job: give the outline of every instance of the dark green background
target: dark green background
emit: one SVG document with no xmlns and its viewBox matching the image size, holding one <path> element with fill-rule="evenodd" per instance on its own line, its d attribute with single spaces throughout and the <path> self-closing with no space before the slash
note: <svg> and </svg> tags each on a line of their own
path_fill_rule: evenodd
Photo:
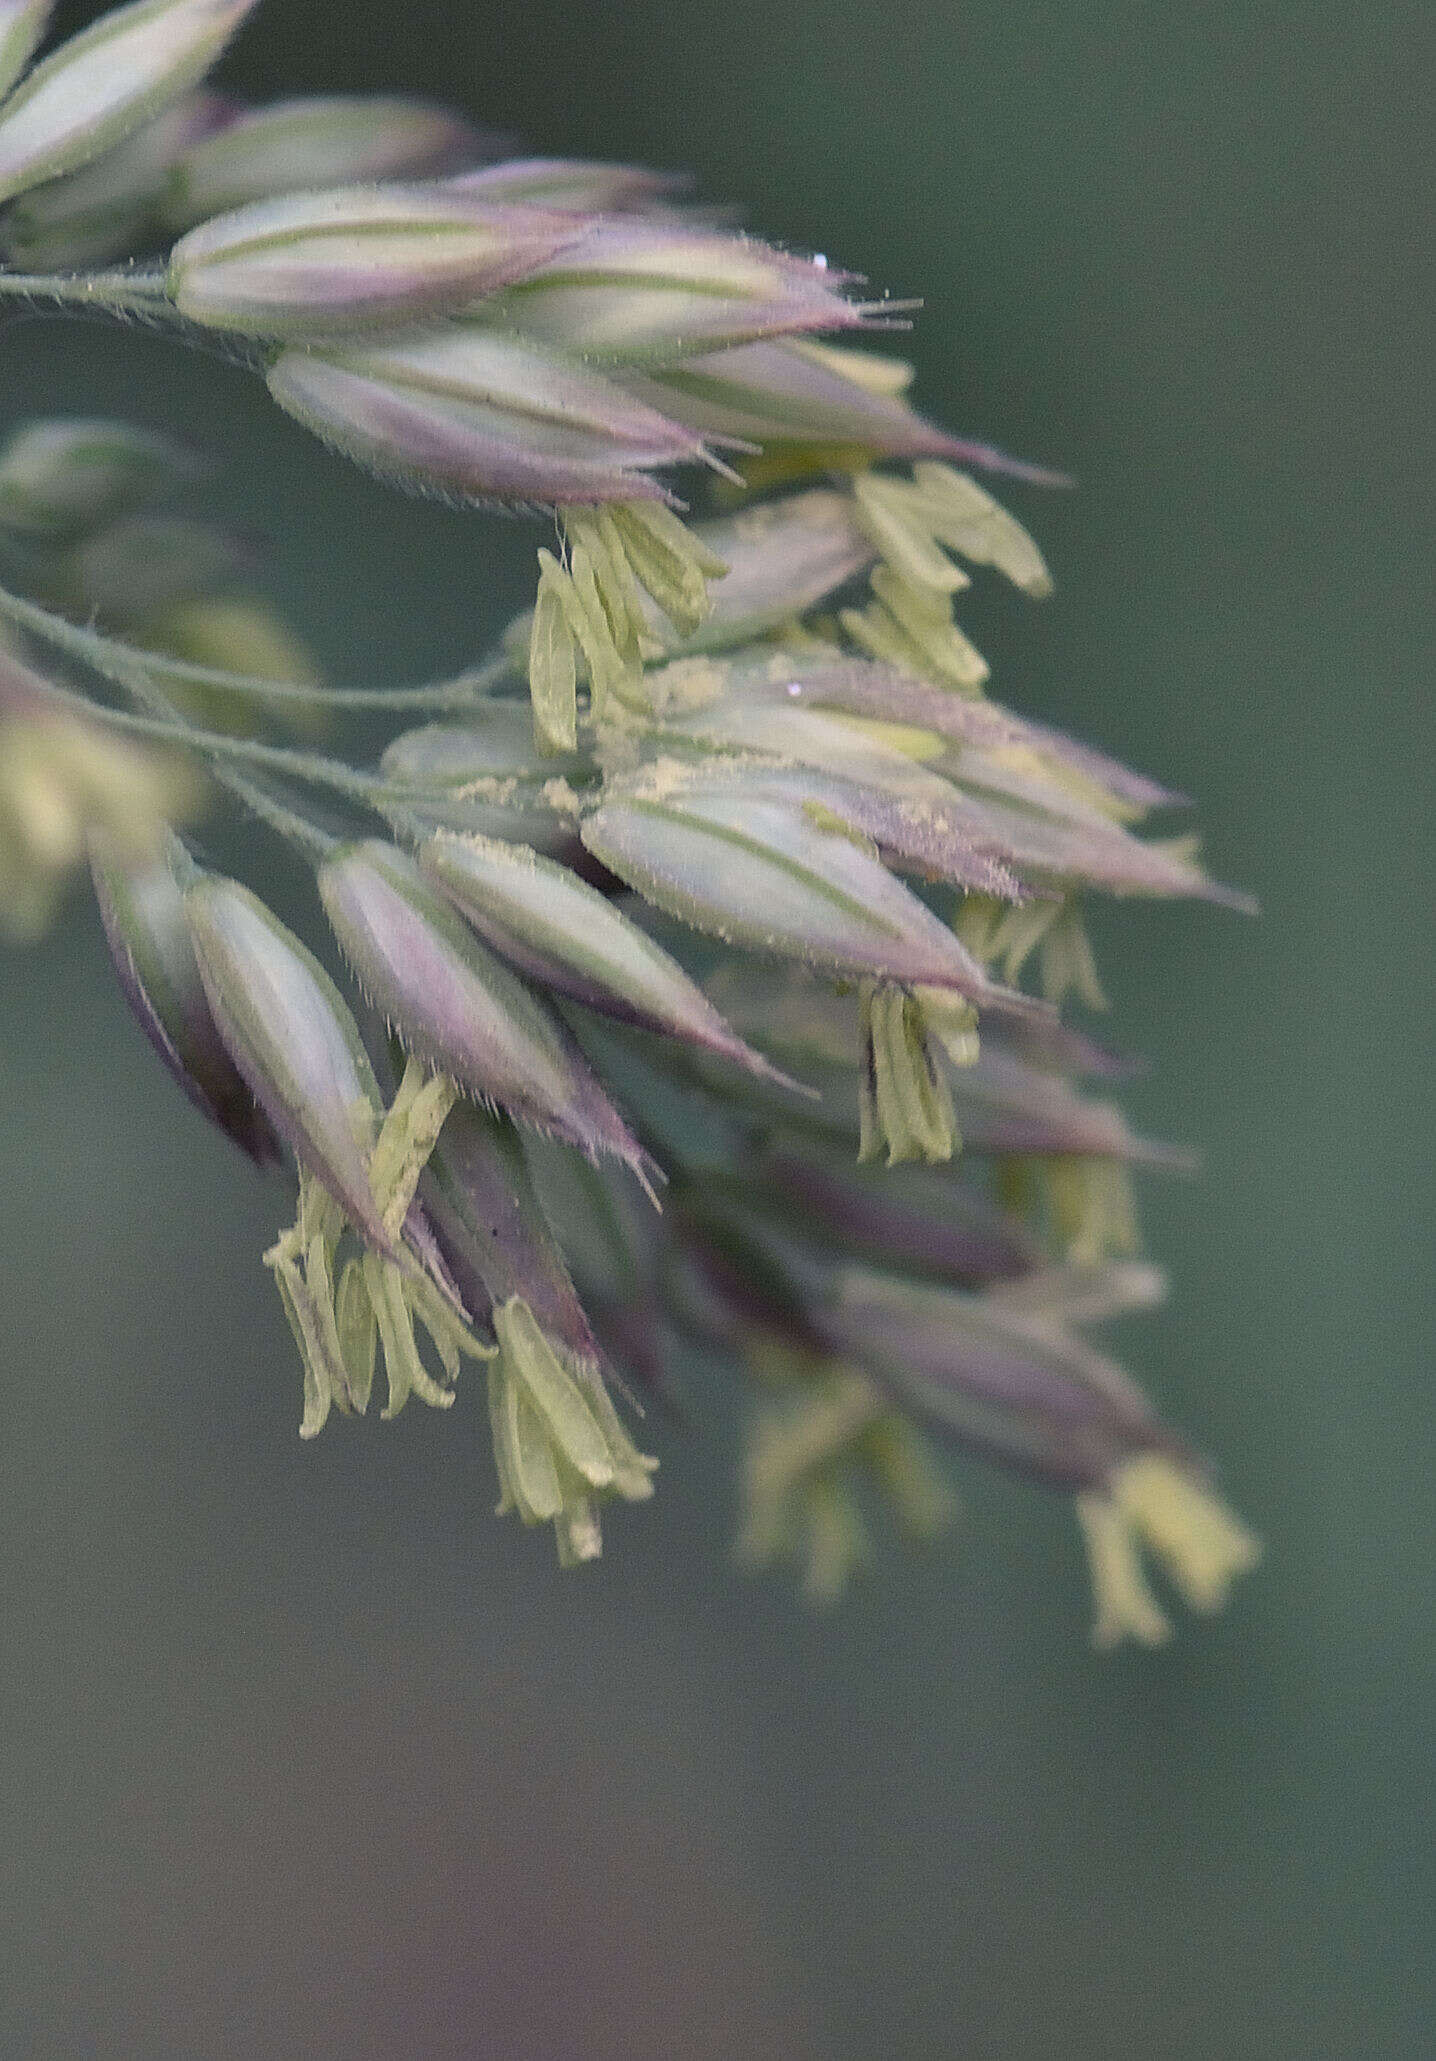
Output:
<svg viewBox="0 0 1436 2061">
<path fill-rule="evenodd" d="M 697 4 L 324 6 L 270 0 L 229 64 L 253 94 L 334 82 L 438 89 L 546 149 L 689 166 L 758 225 L 928 301 L 911 348 L 931 412 L 1080 476 L 1076 496 L 1012 495 L 1049 550 L 1059 593 L 1041 609 L 982 591 L 974 609 L 1002 697 L 1073 727 L 1198 795 L 1213 864 L 1263 898 L 1259 924 L 1204 910 L 1129 909 L 1100 924 L 1121 1033 L 1158 1062 L 1131 1101 L 1146 1126 L 1204 1147 L 1204 1177 L 1148 1195 L 1150 1241 L 1175 1272 L 1174 1304 L 1121 1341 L 1170 1412 L 1223 1460 L 1231 1497 L 1268 1539 L 1269 1560 L 1217 1622 L 1186 1621 L 1169 1651 L 1095 1658 L 1070 1515 L 1036 1493 L 966 1468 L 964 1530 L 927 1561 L 893 1554 L 835 1618 L 729 1570 L 732 1421 L 725 1395 L 696 1386 L 697 1437 L 667 1437 L 657 1503 L 614 1519 L 600 1569 L 560 1579 L 545 1541 L 496 1523 L 479 1411 L 297 1440 L 298 1374 L 258 1256 L 285 1207 L 180 1106 L 122 1015 L 85 909 L 0 973 L 0 1359 L 8 1384 L 0 1478 L 4 1579 L 0 2047 L 6 2055 L 656 2057 L 1126 2061 L 1390 2061 L 1429 2052 L 1431 1071 L 1428 334 L 1423 292 L 1423 7 L 1385 5 Z M 388 499 L 271 416 L 238 372 L 156 340 L 25 320 L 0 325 L 5 414 L 100 407 L 189 426 L 225 458 L 220 505 L 275 540 L 285 595 L 339 678 L 416 677 L 463 660 L 526 587 L 535 533 Z"/>
</svg>

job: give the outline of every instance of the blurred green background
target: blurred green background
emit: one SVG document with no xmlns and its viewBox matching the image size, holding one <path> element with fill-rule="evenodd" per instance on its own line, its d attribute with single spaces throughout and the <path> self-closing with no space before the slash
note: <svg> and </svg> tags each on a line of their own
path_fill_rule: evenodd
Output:
<svg viewBox="0 0 1436 2061">
<path fill-rule="evenodd" d="M 1431 1191 L 1430 454 L 1420 449 L 1430 332 L 1418 234 L 1429 120 L 1415 92 L 1430 13 L 1403 5 L 843 4 L 630 0 L 622 7 L 267 2 L 225 69 L 247 94 L 338 84 L 438 91 L 545 150 L 689 166 L 754 225 L 927 300 L 911 349 L 929 412 L 1080 477 L 1076 495 L 1011 494 L 1050 554 L 1059 592 L 1039 609 L 982 587 L 970 612 L 1002 698 L 1073 728 L 1196 795 L 1213 866 L 1262 897 L 1263 919 L 1136 906 L 1099 925 L 1120 1036 L 1157 1062 L 1130 1100 L 1143 1126 L 1204 1148 L 1203 1178 L 1147 1191 L 1149 1242 L 1174 1271 L 1173 1305 L 1117 1341 L 1169 1412 L 1214 1454 L 1270 1556 L 1217 1622 L 1189 1620 L 1163 1653 L 1092 1656 L 1075 1530 L 1062 1503 L 965 1466 L 962 1532 L 926 1559 L 892 1552 L 837 1616 L 810 1617 L 781 1580 L 753 1583 L 730 1568 L 732 1396 L 695 1381 L 693 1436 L 665 1435 L 657 1502 L 614 1517 L 600 1568 L 561 1579 L 546 1539 L 495 1522 L 480 1410 L 296 1439 L 299 1377 L 259 1254 L 286 1207 L 180 1104 L 125 1018 L 82 902 L 49 941 L 0 968 L 0 1362 L 9 1381 L 0 1477 L 5 1620 L 0 1651 L 0 2052 L 18 2057 L 430 2056 L 1119 2061 L 1390 2061 L 1431 2051 Z M 221 456 L 216 505 L 274 543 L 277 587 L 340 679 L 418 678 L 464 661 L 527 589 L 537 531 L 390 498 L 278 420 L 239 371 L 151 337 L 10 317 L 0 324 L 5 417 L 74 409 L 183 425 Z"/>
</svg>

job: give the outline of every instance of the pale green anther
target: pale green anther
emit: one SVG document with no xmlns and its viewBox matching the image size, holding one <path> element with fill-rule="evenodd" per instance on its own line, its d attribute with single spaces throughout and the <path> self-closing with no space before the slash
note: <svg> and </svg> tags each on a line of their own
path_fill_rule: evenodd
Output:
<svg viewBox="0 0 1436 2061">
<path fill-rule="evenodd" d="M 427 1075 L 421 1064 L 410 1057 L 399 1088 L 382 1127 L 370 1163 L 370 1177 L 376 1196 L 382 1201 L 384 1230 L 397 1242 L 421 1174 L 438 1139 L 440 1131 L 460 1092 L 454 1082 L 442 1073 Z"/>
<path fill-rule="evenodd" d="M 324 1329 L 304 1280 L 302 1269 L 292 1262 L 278 1259 L 272 1252 L 265 1255 L 265 1263 L 271 1267 L 284 1311 L 301 1357 L 303 1398 L 300 1438 L 311 1439 L 325 1426 L 337 1389 L 342 1389 L 345 1368 L 327 1352 Z"/>
<path fill-rule="evenodd" d="M 1256 1565 L 1261 1558 L 1261 1544 L 1200 1475 L 1161 1452 L 1136 1453 L 1114 1469 L 1107 1484 L 1113 1503 L 1142 1544 L 1161 1561 L 1167 1574 L 1192 1608 L 1208 1612 L 1222 1608 L 1233 1580 Z"/>
<path fill-rule="evenodd" d="M 539 551 L 540 577 L 528 648 L 528 670 L 536 740 L 542 750 L 555 755 L 577 750 L 577 694 L 576 643 L 566 604 L 567 574 L 551 552 Z"/>
<path fill-rule="evenodd" d="M 564 1499 L 555 1461 L 542 1421 L 520 1385 L 511 1376 L 503 1362 L 495 1360 L 489 1371 L 490 1420 L 501 1493 L 496 1515 L 515 1511 L 526 1525 L 553 1520 L 560 1515 Z"/>
<path fill-rule="evenodd" d="M 786 1529 L 782 1507 L 794 1489 L 816 1473 L 848 1455 L 884 1409 L 881 1396 L 865 1376 L 838 1368 L 815 1376 L 810 1365 L 796 1362 L 785 1350 L 773 1346 L 763 1351 L 763 1372 L 782 1379 L 787 1392 L 780 1404 L 761 1413 L 752 1425 L 744 1458 L 744 1519 L 739 1552 L 747 1559 L 762 1560 L 775 1550 Z"/>
<path fill-rule="evenodd" d="M 406 1302 L 415 1319 L 424 1326 L 451 1380 L 456 1379 L 461 1358 L 491 1359 L 495 1349 L 477 1338 L 472 1329 L 456 1308 L 426 1274 L 406 1272 L 402 1276 Z"/>
<path fill-rule="evenodd" d="M 1031 536 L 993 497 L 968 476 L 941 462 L 923 461 L 914 466 L 914 482 L 933 537 L 972 563 L 990 565 L 1036 599 L 1052 592 L 1052 578 Z"/>
<path fill-rule="evenodd" d="M 668 550 L 627 508 L 615 514 L 615 524 L 626 556 L 640 584 L 648 592 L 664 615 L 686 632 L 697 627 L 708 611 L 706 584 L 701 574 L 680 556 Z"/>
<path fill-rule="evenodd" d="M 327 1364 L 310 1305 L 296 1294 L 293 1273 L 276 1265 L 274 1269 L 276 1287 L 301 1359 L 303 1396 L 300 1437 L 306 1440 L 313 1438 L 323 1428 L 332 1406 L 334 1387 L 332 1371 Z"/>
<path fill-rule="evenodd" d="M 950 1159 L 962 1142 L 955 1123 L 951 1097 L 945 1078 L 929 1044 L 922 1018 L 921 1005 L 913 1002 L 917 1028 L 914 1034 L 918 1042 L 914 1063 L 921 1106 L 926 1126 L 922 1155 L 929 1163 L 941 1163 Z"/>
<path fill-rule="evenodd" d="M 1040 953 L 1043 996 L 1057 1006 L 1073 991 L 1090 1008 L 1101 1010 L 1108 1006 L 1076 897 L 1037 899 L 1014 907 L 985 896 L 968 895 L 953 924 L 959 936 L 983 963 L 1000 964 L 1005 980 L 1015 983 L 1034 948 Z"/>
<path fill-rule="evenodd" d="M 932 589 L 908 586 L 889 566 L 875 569 L 870 583 L 876 597 L 916 647 L 927 668 L 944 681 L 963 688 L 978 688 L 989 677 L 989 668 L 983 657 L 953 622 L 950 603 Z"/>
<path fill-rule="evenodd" d="M 195 84 L 214 62 L 256 0 L 134 0 L 134 4 L 108 11 L 88 29 L 70 39 L 32 71 L 0 109 L 0 201 L 67 173 L 108 150 Z"/>
<path fill-rule="evenodd" d="M 944 1081 L 928 1051 L 921 1008 L 912 997 L 900 990 L 891 990 L 886 997 L 887 1022 L 883 1048 L 893 1092 L 910 1138 L 910 1157 L 941 1162 L 952 1156 L 951 1104 Z"/>
<path fill-rule="evenodd" d="M 612 1470 L 611 1492 L 628 1501 L 648 1500 L 653 1494 L 651 1476 L 658 1464 L 655 1458 L 641 1453 L 628 1433 L 601 1379 L 593 1377 L 586 1391 L 586 1398 L 607 1442 Z"/>
<path fill-rule="evenodd" d="M 1136 1453 L 1113 1469 L 1103 1488 L 1078 1495 L 1075 1506 L 1088 1554 L 1096 1611 L 1091 1640 L 1103 1649 L 1129 1638 L 1150 1646 L 1170 1636 L 1170 1626 L 1147 1585 L 1140 1548 L 1156 1558 L 1191 1608 L 1209 1612 L 1223 1607 L 1233 1579 L 1257 1565 L 1261 1557 L 1260 1542 L 1197 1473 L 1158 1451 Z"/>
<path fill-rule="evenodd" d="M 542 747 L 552 751 L 574 750 L 577 737 L 577 660 L 580 653 L 590 684 L 592 719 L 603 722 L 614 698 L 631 707 L 644 707 L 641 672 L 643 657 L 658 655 L 644 621 L 640 587 L 681 631 L 694 629 L 711 608 L 706 580 L 721 576 L 725 565 L 661 503 L 619 503 L 603 509 L 565 508 L 562 519 L 569 552 L 567 569 L 549 551 L 539 551 L 540 581 L 529 637 L 529 669 L 536 735 Z"/>
<path fill-rule="evenodd" d="M 919 1540 L 935 1539 L 951 1524 L 958 1511 L 955 1494 L 925 1433 L 899 1412 L 892 1409 L 873 1421 L 862 1438 L 862 1453 L 891 1504 L 898 1521 L 909 1536 Z"/>
<path fill-rule="evenodd" d="M 891 619 L 916 661 L 908 660 L 910 668 L 962 693 L 977 694 L 989 676 L 988 663 L 953 622 L 937 623 L 902 614 L 897 608 L 876 603 L 868 610 L 868 620 L 885 615 Z"/>
<path fill-rule="evenodd" d="M 865 529 L 886 561 L 906 584 L 949 596 L 967 584 L 966 577 L 935 544 L 921 505 L 910 484 L 874 474 L 864 474 L 856 478 L 853 490 L 859 524 Z"/>
<path fill-rule="evenodd" d="M 327 1418 L 331 1402 L 327 1383 L 322 1387 L 316 1375 L 308 1328 L 301 1316 L 288 1273 L 275 1266 L 274 1273 L 276 1289 L 301 1362 L 302 1393 L 301 1438 L 307 1439 L 317 1435 Z"/>
<path fill-rule="evenodd" d="M 840 619 L 850 639 L 871 656 L 966 692 L 977 692 L 988 677 L 987 664 L 951 619 L 951 597 L 970 582 L 946 554 L 954 550 L 975 563 L 993 564 L 1035 596 L 1050 591 L 1050 580 L 1030 538 L 982 489 L 947 465 L 927 461 L 916 466 L 913 482 L 869 472 L 856 477 L 852 490 L 855 519 L 886 561 L 872 575 L 873 602 L 866 610 L 842 610 Z"/>
<path fill-rule="evenodd" d="M 755 1569 L 781 1559 L 795 1560 L 801 1568 L 804 1597 L 813 1605 L 830 1606 L 838 1600 L 855 1572 L 872 1557 L 867 1532 L 850 1486 L 840 1476 L 841 1452 L 827 1466 L 808 1469 L 790 1483 L 757 1481 L 771 1452 L 771 1435 L 776 1429 L 780 1440 L 784 1429 L 772 1412 L 766 1422 L 760 1420 L 751 1433 L 743 1513 L 735 1548 L 739 1561 Z"/>
<path fill-rule="evenodd" d="M 922 1435 L 891 1407 L 866 1376 L 839 1364 L 816 1369 L 777 1348 L 763 1347 L 764 1372 L 782 1382 L 786 1395 L 760 1412 L 750 1426 L 744 1460 L 738 1556 L 752 1567 L 783 1558 L 795 1559 L 802 1567 L 805 1596 L 817 1605 L 835 1602 L 852 1576 L 870 1557 L 870 1542 L 854 1488 L 862 1478 L 873 1480 L 910 1536 L 931 1539 L 951 1521 L 955 1501 Z"/>
<path fill-rule="evenodd" d="M 607 617 L 595 585 L 592 562 L 582 544 L 573 548 L 571 568 L 566 570 L 547 552 L 540 551 L 540 595 L 546 589 L 561 613 L 570 642 L 582 655 L 589 679 L 592 716 L 600 720 L 610 697 L 628 669 L 614 644 Z M 536 731 L 541 742 L 549 735 L 546 721 L 541 724 L 536 707 Z"/>
<path fill-rule="evenodd" d="M 374 1312 L 384 1356 L 389 1395 L 382 1415 L 386 1420 L 396 1417 L 412 1393 L 432 1407 L 449 1408 L 454 1400 L 453 1388 L 440 1386 L 423 1364 L 414 1331 L 414 1314 L 405 1295 L 405 1281 L 399 1270 L 368 1251 L 362 1261 L 364 1282 Z"/>
<path fill-rule="evenodd" d="M 892 607 L 875 598 L 864 610 L 850 608 L 840 611 L 841 622 L 850 639 L 871 657 L 965 694 L 977 694 L 990 674 L 986 662 L 950 619 L 939 623 L 912 609 L 904 621 Z"/>
<path fill-rule="evenodd" d="M 1201 853 L 1201 838 L 1199 833 L 1189 832 L 1168 838 L 1148 840 L 1148 849 L 1162 852 L 1169 859 L 1175 863 L 1196 868 Z"/>
<path fill-rule="evenodd" d="M 505 1405 L 508 1381 L 501 1359 L 497 1358 L 489 1363 L 486 1380 L 486 1392 L 492 1446 L 499 1485 L 499 1497 L 494 1514 L 502 1516 L 517 1508 L 509 1441 L 506 1436 Z"/>
<path fill-rule="evenodd" d="M 346 1401 L 347 1369 L 334 1315 L 335 1291 L 333 1272 L 333 1240 L 324 1231 L 315 1229 L 309 1237 L 303 1253 L 304 1274 L 318 1315 L 327 1360 L 345 1377 L 335 1382 L 335 1401 Z"/>
<path fill-rule="evenodd" d="M 653 1460 L 637 1452 L 596 1374 L 579 1381 L 561 1359 L 524 1300 L 514 1296 L 495 1308 L 492 1320 L 501 1351 L 489 1371 L 489 1410 L 500 1489 L 499 1515 L 514 1509 L 526 1524 L 553 1521 L 560 1563 L 566 1567 L 597 1557 L 602 1548 L 596 1501 L 610 1495 L 637 1502 L 651 1496 Z"/>
<path fill-rule="evenodd" d="M 627 635 L 626 614 L 603 577 L 609 570 L 606 561 L 595 547 L 596 540 L 585 540 L 570 533 L 570 573 L 586 617 L 609 651 L 617 668 L 621 669 L 626 664 L 619 641 Z"/>
<path fill-rule="evenodd" d="M 505 1431 L 514 1496 L 524 1521 L 530 1523 L 556 1519 L 563 1509 L 564 1495 L 555 1461 L 540 1417 L 522 1390 L 511 1380 L 505 1387 Z"/>
<path fill-rule="evenodd" d="M 631 502 L 613 504 L 613 523 L 635 577 L 666 616 L 685 634 L 692 634 L 705 619 L 712 605 L 707 589 L 708 580 L 723 577 L 728 567 L 677 516 L 660 504 Z"/>
<path fill-rule="evenodd" d="M 0 0 L 0 94 L 6 93 L 21 75 L 45 33 L 54 7 L 54 0 Z"/>
<path fill-rule="evenodd" d="M 954 919 L 954 930 L 973 954 L 985 964 L 999 964 L 1005 979 L 1015 984 L 1026 961 L 1059 916 L 1063 904 L 1057 899 L 1038 899 L 1015 905 L 1000 902 L 993 897 L 976 893 L 966 895 Z"/>
<path fill-rule="evenodd" d="M 1095 1609 L 1090 1641 L 1099 1650 L 1107 1650 L 1129 1638 L 1141 1645 L 1154 1646 L 1167 1642 L 1173 1629 L 1148 1585 L 1134 1531 L 1110 1496 L 1100 1490 L 1078 1494 L 1074 1506 L 1087 1555 Z"/>
<path fill-rule="evenodd" d="M 870 995 L 865 1030 L 871 1056 L 862 1076 L 874 1102 L 877 1133 L 887 1146 L 890 1168 L 907 1160 L 927 1157 L 927 1125 L 909 1035 L 901 988 L 880 986 Z"/>
<path fill-rule="evenodd" d="M 868 1529 L 852 1489 L 845 1483 L 820 1476 L 807 1485 L 805 1496 L 806 1541 L 803 1557 L 802 1589 L 807 1602 L 817 1607 L 830 1607 L 840 1600 L 855 1574 L 872 1560 L 872 1549 Z"/>
<path fill-rule="evenodd" d="M 1050 1155 L 1035 1161 L 1035 1171 L 1047 1202 L 1055 1234 L 1069 1262 L 1097 1267 L 1111 1255 L 1131 1255 L 1140 1250 L 1141 1240 L 1130 1170 L 1114 1157 L 1075 1155 Z"/>
<path fill-rule="evenodd" d="M 341 1206 L 312 1173 L 301 1164 L 298 1218 L 265 1255 L 300 1352 L 304 1377 L 303 1439 L 318 1435 L 333 1408 L 362 1415 L 368 1408 L 379 1349 L 383 1352 L 389 1395 L 384 1417 L 394 1417 L 411 1394 L 434 1407 L 450 1406 L 461 1357 L 488 1358 L 493 1355 L 430 1279 L 411 1262 L 401 1265 L 372 1249 L 347 1259 L 336 1277 L 336 1256 L 348 1224 Z M 396 1245 L 420 1174 L 457 1092 L 446 1076 L 425 1077 L 423 1069 L 411 1061 L 368 1160 L 369 1179 L 384 1230 Z M 422 1360 L 415 1332 L 416 1321 L 427 1331 L 448 1380 L 447 1388 L 434 1379 Z"/>
<path fill-rule="evenodd" d="M 589 664 L 589 648 L 596 634 L 594 625 L 584 608 L 569 569 L 549 551 L 541 548 L 537 555 L 540 568 L 540 587 L 547 586 L 560 607 L 571 638 L 582 654 L 585 664 Z"/>
<path fill-rule="evenodd" d="M 942 1047 L 950 1064 L 959 1068 L 975 1065 L 980 1056 L 979 1016 L 971 1004 L 947 990 L 918 985 L 914 990 L 928 1032 Z M 958 1141 L 954 1132 L 954 1150 Z"/>
<path fill-rule="evenodd" d="M 570 578 L 586 633 L 578 635 L 589 669 L 593 720 L 603 721 L 611 697 L 620 694 L 626 673 L 636 672 L 636 665 L 626 661 L 614 637 L 613 620 L 599 587 L 593 555 L 585 543 L 577 541 L 570 550 Z"/>
<path fill-rule="evenodd" d="M 525 1302 L 517 1297 L 494 1310 L 494 1330 L 511 1376 L 521 1384 L 543 1422 L 554 1447 L 592 1488 L 605 1488 L 613 1482 L 615 1471 L 607 1440 L 577 1381 L 560 1362 Z"/>
<path fill-rule="evenodd" d="M 671 554 L 676 564 L 692 570 L 706 579 L 723 578 L 728 570 L 726 561 L 712 549 L 670 509 L 636 504 L 623 504 L 613 510 L 624 528 L 635 526 L 647 536 L 655 549 Z"/>
<path fill-rule="evenodd" d="M 927 673 L 928 667 L 923 653 L 885 608 L 876 602 L 865 608 L 846 607 L 839 611 L 839 621 L 848 638 L 869 656 L 919 676 Z"/>
<path fill-rule="evenodd" d="M 566 509 L 561 520 L 573 553 L 571 562 L 575 581 L 588 604 L 578 568 L 580 551 L 610 642 L 625 669 L 636 669 L 641 665 L 647 640 L 639 589 L 618 531 L 608 510 Z"/>
<path fill-rule="evenodd" d="M 592 1498 L 575 1497 L 559 1514 L 555 1521 L 555 1528 L 558 1560 L 561 1568 L 570 1569 L 599 1558 L 602 1546 L 601 1531 L 595 1502 Z"/>
<path fill-rule="evenodd" d="M 905 625 L 916 632 L 950 624 L 952 596 L 971 584 L 956 566 L 949 567 L 956 576 L 955 585 L 943 588 L 914 582 L 902 576 L 888 561 L 874 568 L 870 583 L 873 591 Z"/>
<path fill-rule="evenodd" d="M 712 596 L 714 606 L 699 628 L 680 641 L 666 634 L 654 618 L 652 623 L 667 650 L 675 652 L 714 651 L 736 647 L 766 635 L 785 632 L 873 560 L 874 546 L 855 521 L 852 496 L 827 489 L 812 489 L 742 508 L 733 515 L 697 525 L 696 533 L 730 568 Z"/>
<path fill-rule="evenodd" d="M 866 1059 L 860 1089 L 860 1161 L 872 1160 L 885 1146 L 889 1165 L 915 1160 L 937 1163 L 950 1159 L 956 1141 L 952 1107 L 946 1083 L 930 1052 L 922 1007 L 915 997 L 898 985 L 865 983 L 860 997 Z"/>
<path fill-rule="evenodd" d="M 323 1427 L 333 1406 L 362 1409 L 350 1387 L 349 1364 L 336 1318 L 333 1268 L 335 1251 L 345 1223 L 339 1204 L 303 1165 L 299 1175 L 299 1206 L 296 1221 L 264 1255 L 264 1263 L 274 1274 L 281 1301 L 299 1349 L 303 1371 L 303 1412 L 299 1436 L 311 1440 Z"/>
<path fill-rule="evenodd" d="M 371 1394 L 377 1358 L 378 1328 L 373 1305 L 364 1278 L 364 1262 L 357 1254 L 347 1260 L 341 1273 L 335 1304 L 336 1329 L 353 1405 L 358 1415 L 366 1412 Z"/>
<path fill-rule="evenodd" d="M 499 1497 L 494 1513 L 501 1516 L 520 1509 L 508 1400 L 511 1384 L 501 1358 L 495 1358 L 488 1366 L 486 1387 L 491 1439 L 499 1485 Z"/>
<path fill-rule="evenodd" d="M 1105 1010 L 1109 1005 L 1099 977 L 1090 941 L 1075 897 L 1068 897 L 1041 943 L 1042 984 L 1045 998 L 1058 1006 L 1071 991 L 1090 1009 Z"/>
<path fill-rule="evenodd" d="M 433 1407 L 450 1407 L 461 1357 L 489 1357 L 492 1350 L 481 1343 L 428 1277 L 414 1269 L 400 1269 L 372 1250 L 363 1256 L 361 1278 L 383 1348 L 389 1392 L 384 1417 L 395 1417 L 411 1393 Z M 411 1058 L 378 1138 L 370 1164 L 371 1181 L 382 1208 L 385 1227 L 397 1241 L 420 1177 L 459 1091 L 445 1074 L 426 1075 L 423 1067 Z M 415 1336 L 416 1320 L 427 1330 L 450 1386 L 436 1383 L 422 1361 Z"/>
<path fill-rule="evenodd" d="M 569 511 L 568 522 L 580 521 L 600 571 L 600 589 L 607 607 L 619 611 L 626 625 L 621 631 L 615 619 L 614 636 L 626 658 L 636 661 L 660 655 L 660 647 L 648 632 L 640 588 L 611 508 L 603 507 L 590 514 L 578 509 Z"/>
</svg>

